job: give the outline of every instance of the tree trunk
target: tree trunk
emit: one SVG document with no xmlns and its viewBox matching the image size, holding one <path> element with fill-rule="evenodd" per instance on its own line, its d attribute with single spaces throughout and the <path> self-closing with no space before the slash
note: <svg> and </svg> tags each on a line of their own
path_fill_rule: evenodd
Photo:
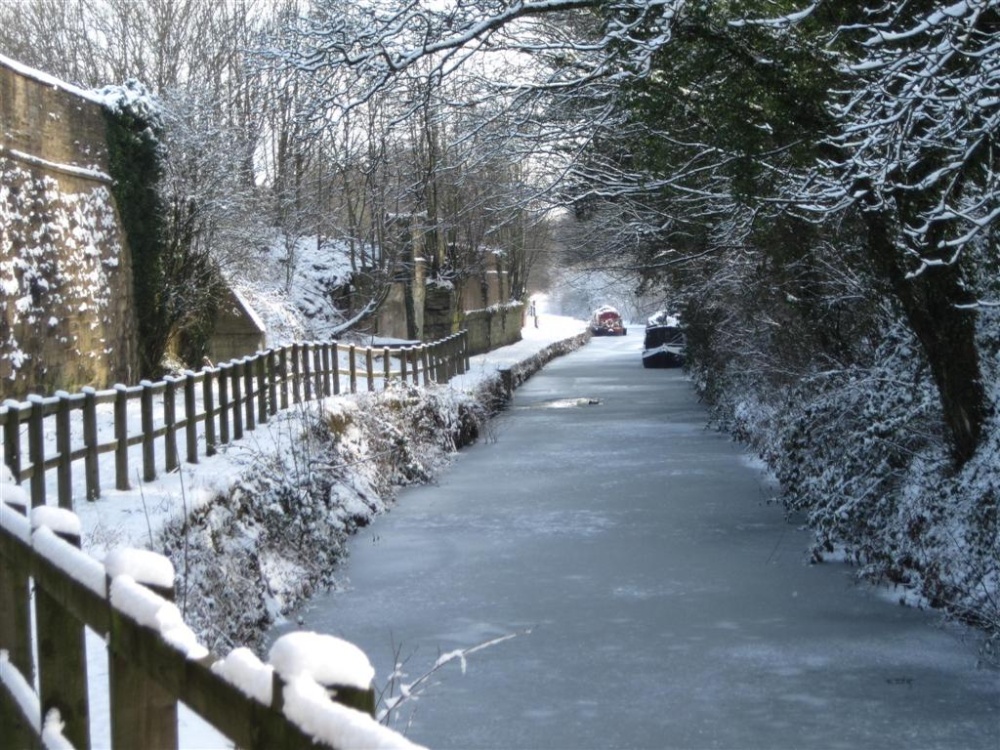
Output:
<svg viewBox="0 0 1000 750">
<path fill-rule="evenodd" d="M 981 377 L 975 338 L 976 309 L 960 307 L 974 301 L 962 282 L 960 269 L 954 265 L 929 267 L 916 277 L 907 278 L 892 228 L 894 223 L 888 213 L 871 211 L 865 214 L 868 233 L 868 249 L 878 271 L 889 281 L 910 326 L 920 342 L 927 357 L 939 395 L 956 467 L 960 467 L 973 456 L 979 444 L 988 410 Z"/>
</svg>

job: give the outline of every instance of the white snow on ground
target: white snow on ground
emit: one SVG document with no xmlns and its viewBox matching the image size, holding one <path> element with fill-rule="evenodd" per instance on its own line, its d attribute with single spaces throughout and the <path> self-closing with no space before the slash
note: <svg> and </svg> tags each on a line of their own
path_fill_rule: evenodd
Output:
<svg viewBox="0 0 1000 750">
<path fill-rule="evenodd" d="M 123 491 L 103 488 L 101 498 L 91 503 L 83 499 L 85 490 L 74 488 L 75 509 L 79 517 L 84 548 L 99 559 L 121 566 L 112 595 L 143 613 L 143 618 L 168 633 L 182 651 L 196 646 L 195 638 L 180 620 L 173 604 L 165 609 L 161 601 L 139 601 L 127 571 L 151 575 L 158 584 L 164 576 L 161 563 L 130 554 L 117 561 L 119 547 L 148 547 L 164 525 L 185 515 L 229 490 L 246 470 L 267 455 L 287 450 L 299 434 L 291 425 L 297 410 L 290 411 L 244 435 L 244 439 L 221 447 L 218 455 L 200 458 L 198 464 L 182 463 L 180 470 L 160 476 L 146 484 L 133 477 L 133 490 Z M 586 322 L 558 316 L 540 315 L 539 327 L 524 328 L 522 342 L 471 358 L 469 372 L 451 379 L 450 389 L 458 393 L 473 393 L 501 370 L 529 360 L 548 346 L 585 332 Z M 109 746 L 109 729 L 107 688 L 108 670 L 104 644 L 88 630 L 88 676 L 91 684 L 92 744 L 96 749 Z M 181 746 L 204 748 L 227 747 L 230 743 L 181 705 L 180 728 Z M 0 499 L 27 499 L 22 488 L 12 484 L 5 466 L 0 475 Z M 337 401 L 346 403 L 358 397 L 344 396 L 297 408 L 337 410 Z M 102 454 L 101 477 L 114 477 L 113 454 Z M 336 716 L 324 717 L 315 728 L 316 734 L 326 736 L 336 723 Z M 312 704 L 308 691 L 292 692 L 286 699 L 298 700 L 303 711 Z M 393 738 L 367 726 L 352 728 L 354 738 L 371 729 L 391 747 Z M 367 480 L 359 473 L 357 479 L 349 478 L 347 483 L 363 488 Z M 100 433 L 111 429 L 109 412 L 99 427 Z M 55 498 L 54 472 L 48 498 Z M 242 664 L 235 674 L 247 674 Z M 248 537 L 243 543 L 253 545 L 256 540 Z"/>
</svg>

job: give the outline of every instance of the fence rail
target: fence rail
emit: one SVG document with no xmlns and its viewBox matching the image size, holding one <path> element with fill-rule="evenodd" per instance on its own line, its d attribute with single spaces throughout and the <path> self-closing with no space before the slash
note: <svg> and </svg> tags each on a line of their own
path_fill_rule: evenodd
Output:
<svg viewBox="0 0 1000 750">
<path fill-rule="evenodd" d="M 101 392 L 88 387 L 76 394 L 61 392 L 49 397 L 31 395 L 26 401 L 6 400 L 0 408 L 0 438 L 3 444 L 3 459 L 16 482 L 30 481 L 31 507 L 46 505 L 46 473 L 55 470 L 58 506 L 73 509 L 73 468 L 83 462 L 86 499 L 99 498 L 105 478 L 101 476 L 101 454 L 114 453 L 114 489 L 130 490 L 130 447 L 141 446 L 141 481 L 155 480 L 159 468 L 169 472 L 179 468 L 181 442 L 186 463 L 197 463 L 201 455 L 215 455 L 218 446 L 235 441 L 290 406 L 344 393 L 357 393 L 361 382 L 369 392 L 393 380 L 425 386 L 468 371 L 469 349 L 465 330 L 439 341 L 407 347 L 362 347 L 337 343 L 300 343 L 260 352 L 254 355 L 156 382 L 143 381 L 137 386 L 117 385 Z M 82 419 L 73 420 L 73 412 L 81 412 Z"/>
<path fill-rule="evenodd" d="M 79 536 L 65 520 L 76 515 L 53 508 L 34 509 L 28 518 L 25 506 L 0 501 L 0 745 L 21 748 L 73 746 L 77 750 L 90 748 L 92 718 L 89 703 L 85 627 L 94 631 L 108 652 L 108 684 L 111 746 L 114 750 L 139 747 L 178 748 L 177 703 L 181 701 L 238 746 L 246 749 L 335 747 L 346 743 L 336 729 L 348 725 L 354 746 L 407 746 L 405 739 L 371 719 L 376 699 L 370 684 L 321 685 L 311 676 L 278 664 L 263 664 L 246 649 L 235 650 L 224 660 L 216 659 L 197 643 L 172 603 L 172 587 L 163 589 L 163 574 L 142 572 L 165 564 L 172 582 L 173 571 L 167 560 L 145 550 L 140 565 L 104 565 L 79 549 Z M 310 643 L 310 657 L 321 660 L 340 655 L 343 642 L 322 635 Z M 36 510 L 66 514 L 56 524 Z M 340 705 L 326 698 L 331 691 Z"/>
</svg>

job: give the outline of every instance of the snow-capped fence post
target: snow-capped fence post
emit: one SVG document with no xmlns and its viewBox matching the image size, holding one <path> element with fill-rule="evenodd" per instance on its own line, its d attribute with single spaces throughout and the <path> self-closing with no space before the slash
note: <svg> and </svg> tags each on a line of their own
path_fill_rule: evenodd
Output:
<svg viewBox="0 0 1000 750">
<path fill-rule="evenodd" d="M 383 362 L 383 390 L 387 387 L 389 383 L 391 375 L 391 359 L 390 350 L 388 347 L 384 347 L 382 352 Z"/>
<path fill-rule="evenodd" d="M 458 337 L 456 343 L 456 368 L 457 374 L 462 375 L 467 372 L 466 359 L 466 353 L 467 331 L 464 329 L 458 333 Z"/>
<path fill-rule="evenodd" d="M 164 379 L 163 408 L 164 418 L 164 436 L 165 468 L 168 473 L 178 469 L 179 455 L 177 451 L 176 430 L 176 379 L 167 375 Z"/>
<path fill-rule="evenodd" d="M 291 376 L 292 382 L 292 399 L 294 404 L 298 404 L 301 402 L 300 379 L 300 345 L 294 342 L 291 346 L 291 360 L 292 372 Z"/>
<path fill-rule="evenodd" d="M 449 349 L 448 360 L 449 379 L 459 374 L 460 346 L 460 338 L 458 333 L 449 336 Z"/>
<path fill-rule="evenodd" d="M 335 341 L 331 346 L 331 350 L 330 354 L 331 358 L 331 371 L 333 382 L 333 395 L 340 395 L 341 390 L 340 379 L 340 370 L 339 349 L 338 345 Z"/>
<path fill-rule="evenodd" d="M 27 571 L 30 563 L 16 554 L 17 550 L 1 545 L 0 550 L 0 645 L 6 653 L 0 657 L 0 670 L 16 673 L 26 685 L 33 682 L 33 663 L 31 643 L 30 591 Z M 0 737 L 7 746 L 14 748 L 37 746 L 36 736 L 31 725 L 38 718 L 25 715 L 21 707 L 7 697 L 4 686 L 14 674 L 4 677 L 0 686 Z M 18 488 L 1 501 L 9 524 L 15 514 L 21 517 L 19 525 L 27 526 L 27 520 L 23 518 L 27 511 L 25 503 L 27 499 L 22 490 Z M 5 528 L 0 534 L 4 535 L 8 533 Z"/>
<path fill-rule="evenodd" d="M 304 400 L 307 402 L 312 400 L 313 392 L 313 384 L 311 358 L 312 348 L 312 344 L 307 342 L 302 345 L 301 351 L 302 353 L 303 367 L 302 371 L 304 383 Z"/>
<path fill-rule="evenodd" d="M 365 364 L 367 384 L 367 390 L 372 393 L 375 389 L 373 359 L 373 349 L 370 347 L 366 347 L 365 352 Z"/>
<path fill-rule="evenodd" d="M 432 345 L 434 349 L 435 367 L 435 373 L 434 378 L 436 383 L 443 383 L 447 381 L 447 340 L 442 340 Z"/>
<path fill-rule="evenodd" d="M 117 607 L 110 606 L 110 646 L 108 656 L 111 720 L 111 743 L 113 748 L 131 748 L 136 747 L 169 749 L 178 747 L 177 717 L 177 699 L 151 676 L 148 668 L 144 669 L 125 654 L 140 654 L 140 661 L 148 663 L 156 662 L 151 643 L 146 643 L 145 632 L 134 627 Z M 162 556 L 144 550 L 117 550 L 123 555 L 113 562 L 111 554 L 106 558 L 107 598 L 114 605 L 113 579 L 122 572 L 167 601 L 174 600 L 173 584 L 167 585 L 162 575 L 162 568 L 169 567 L 172 581 L 172 566 L 149 564 Z M 140 554 L 140 564 L 136 564 L 135 552 Z"/>
<path fill-rule="evenodd" d="M 98 458 L 98 438 L 96 408 L 96 390 L 91 387 L 84 387 L 82 391 L 83 395 L 83 407 L 82 411 L 85 472 L 86 497 L 88 501 L 93 501 L 100 497 L 100 476 Z"/>
<path fill-rule="evenodd" d="M 7 651 L 9 661 L 29 683 L 33 681 L 33 661 L 31 639 L 31 595 L 28 576 L 29 562 L 16 554 L 16 549 L 0 548 L 0 647 Z M 8 515 L 9 521 L 14 521 L 16 516 L 23 527 L 27 528 L 27 494 L 18 487 L 6 493 L 6 497 L 1 500 L 3 513 Z M 13 741 L 16 735 L 10 734 L 11 741 L 15 747 L 22 746 Z M 21 723 L 2 721 L 0 728 L 9 723 Z M 7 713 L 0 707 L 0 715 Z M 9 737 L 5 732 L 0 737 Z"/>
<path fill-rule="evenodd" d="M 263 424 L 267 422 L 268 418 L 268 398 L 269 394 L 268 383 L 266 375 L 268 359 L 268 353 L 261 352 L 254 358 L 254 366 L 256 382 L 257 410 L 257 419 L 258 423 Z"/>
<path fill-rule="evenodd" d="M 322 360 L 322 355 L 325 344 L 316 343 L 313 352 L 314 390 L 317 400 L 328 394 L 326 394 L 324 386 L 324 372 Z"/>
<path fill-rule="evenodd" d="M 229 396 L 229 373 L 231 368 L 228 364 L 222 363 L 217 368 L 219 430 L 219 440 L 220 444 L 226 444 L 230 441 L 229 418 L 230 405 Z"/>
<path fill-rule="evenodd" d="M 196 401 L 196 388 L 195 373 L 187 369 L 184 374 L 184 394 L 186 453 L 186 461 L 190 464 L 197 464 L 199 460 L 198 455 Z M 208 420 L 206 416 L 206 425 Z"/>
<path fill-rule="evenodd" d="M 332 395 L 331 380 L 332 376 L 331 367 L 331 358 L 330 356 L 331 344 L 328 342 L 323 344 L 322 349 L 322 362 L 323 384 L 323 394 L 328 397 Z M 337 345 L 333 344 L 334 348 Z"/>
<path fill-rule="evenodd" d="M 282 371 L 279 369 L 277 355 L 273 349 L 269 349 L 266 354 L 266 362 L 265 366 L 268 383 L 268 412 L 269 416 L 276 415 L 278 410 L 278 384 L 279 380 L 282 376 Z"/>
<path fill-rule="evenodd" d="M 399 351 L 400 367 L 400 377 L 402 385 L 406 385 L 407 381 L 407 365 L 409 353 L 409 347 L 401 347 Z"/>
<path fill-rule="evenodd" d="M 243 374 L 244 398 L 245 415 L 244 413 L 244 422 L 246 430 L 251 431 L 255 430 L 256 394 L 254 386 L 254 358 L 246 357 L 242 360 Z"/>
<path fill-rule="evenodd" d="M 64 725 L 62 735 L 78 750 L 89 748 L 89 709 L 85 636 L 85 625 L 65 610 L 59 601 L 45 587 L 35 587 L 35 627 L 37 636 L 39 700 L 42 718 L 56 708 Z M 81 546 L 80 526 L 78 517 L 69 510 L 45 508 L 33 512 L 31 522 L 33 537 L 50 532 L 77 549 Z"/>
<path fill-rule="evenodd" d="M 243 406 L 242 387 L 243 365 L 242 361 L 234 361 L 230 363 L 229 372 L 231 383 L 232 427 L 232 440 L 238 440 L 243 438 Z"/>
<path fill-rule="evenodd" d="M 3 406 L 7 409 L 3 423 L 4 431 L 4 461 L 10 470 L 15 483 L 21 481 L 20 417 L 20 401 L 9 399 L 4 401 Z"/>
<path fill-rule="evenodd" d="M 287 715 L 296 713 L 306 706 L 289 706 L 285 690 L 291 685 L 296 704 L 307 694 L 314 692 L 310 688 L 321 688 L 320 695 L 327 693 L 332 701 L 374 717 L 376 705 L 375 691 L 373 687 L 374 671 L 366 654 L 355 645 L 335 636 L 305 631 L 298 631 L 281 636 L 271 647 L 268 658 L 273 667 L 272 708 Z"/>
<path fill-rule="evenodd" d="M 206 456 L 211 456 L 216 454 L 215 404 L 213 382 L 213 368 L 206 365 L 203 369 L 203 402 L 205 433 Z"/>
<path fill-rule="evenodd" d="M 357 394 L 357 381 L 356 358 L 356 346 L 351 343 L 348 348 L 349 374 L 350 394 Z"/>
<path fill-rule="evenodd" d="M 278 368 L 276 374 L 280 380 L 280 409 L 284 410 L 288 408 L 288 402 L 289 398 L 288 393 L 288 347 L 281 347 L 277 355 L 278 359 Z"/>
<path fill-rule="evenodd" d="M 57 464 L 57 500 L 60 507 L 72 510 L 72 470 L 71 455 L 70 394 L 65 391 L 57 391 L 54 395 L 57 400 L 55 413 Z"/>
<path fill-rule="evenodd" d="M 44 430 L 43 423 L 45 403 L 43 397 L 36 395 L 28 395 L 28 401 L 31 406 L 28 419 L 28 437 L 29 459 L 31 466 L 31 506 L 36 507 L 45 504 L 46 491 L 45 482 L 44 451 Z"/>
<path fill-rule="evenodd" d="M 128 474 L 129 467 L 128 454 L 128 427 L 127 422 L 128 400 L 128 391 L 127 386 L 117 383 L 114 387 L 115 395 L 114 414 L 116 490 L 126 490 L 130 489 Z"/>
<path fill-rule="evenodd" d="M 423 343 L 420 347 L 420 353 L 423 372 L 423 385 L 428 386 L 431 381 L 429 362 L 429 345 Z"/>
<path fill-rule="evenodd" d="M 153 481 L 156 477 L 153 408 L 153 383 L 143 379 L 140 383 L 141 390 L 140 395 L 140 407 L 142 438 L 143 481 Z"/>
</svg>

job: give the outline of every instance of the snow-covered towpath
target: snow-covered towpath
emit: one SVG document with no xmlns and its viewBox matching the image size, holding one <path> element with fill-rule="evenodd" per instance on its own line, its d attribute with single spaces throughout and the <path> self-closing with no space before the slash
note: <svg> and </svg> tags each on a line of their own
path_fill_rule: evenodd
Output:
<svg viewBox="0 0 1000 750">
<path fill-rule="evenodd" d="M 897 605 L 893 593 L 856 587 L 843 565 L 808 565 L 808 537 L 767 502 L 768 482 L 728 437 L 705 428 L 706 415 L 680 372 L 641 369 L 639 335 L 618 339 L 594 339 L 588 346 L 547 366 L 516 393 L 511 409 L 494 424 L 493 438 L 463 452 L 436 485 L 404 490 L 395 508 L 356 536 L 346 568 L 347 589 L 315 600 L 301 612 L 302 627 L 349 638 L 367 651 L 383 684 L 399 647 L 411 681 L 434 664 L 439 655 L 515 632 L 519 636 L 470 655 L 464 676 L 455 661 L 437 672 L 417 703 L 410 738 L 434 748 L 901 748 L 989 748 L 1000 747 L 1000 680 L 996 671 L 978 666 L 977 634 L 939 621 L 935 614 Z"/>
</svg>

